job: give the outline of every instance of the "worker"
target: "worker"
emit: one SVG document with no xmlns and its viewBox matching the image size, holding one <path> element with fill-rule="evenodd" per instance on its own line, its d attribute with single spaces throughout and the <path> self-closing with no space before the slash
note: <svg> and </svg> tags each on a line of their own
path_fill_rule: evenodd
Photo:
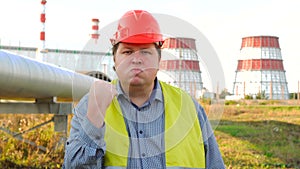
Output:
<svg viewBox="0 0 300 169">
<path fill-rule="evenodd" d="M 202 106 L 186 92 L 163 82 L 157 79 L 157 74 L 161 57 L 161 50 L 163 39 L 158 22 L 150 12 L 142 10 L 132 10 L 125 13 L 119 20 L 117 30 L 111 39 L 114 64 L 114 69 L 118 78 L 109 83 L 98 79 L 92 84 L 88 94 L 83 97 L 74 109 L 71 124 L 70 135 L 66 143 L 64 162 L 64 168 L 93 168 L 118 169 L 122 168 L 133 169 L 155 169 L 174 168 L 178 169 L 195 168 L 209 168 L 220 169 L 225 168 L 221 154 L 209 121 Z"/>
</svg>

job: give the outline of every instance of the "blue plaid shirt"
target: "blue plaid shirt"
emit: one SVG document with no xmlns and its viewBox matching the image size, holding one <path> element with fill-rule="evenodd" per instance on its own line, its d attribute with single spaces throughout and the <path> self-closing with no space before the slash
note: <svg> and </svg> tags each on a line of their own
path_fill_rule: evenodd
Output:
<svg viewBox="0 0 300 169">
<path fill-rule="evenodd" d="M 128 155 L 128 169 L 163 169 L 167 168 L 165 163 L 164 140 L 164 107 L 162 91 L 158 80 L 156 80 L 154 89 L 149 100 L 140 107 L 134 105 L 124 93 L 119 83 L 117 83 L 117 89 L 118 93 L 117 98 L 121 107 L 124 116 L 125 122 L 130 139 L 130 145 Z M 73 111 L 74 115 L 71 122 L 71 126 L 70 135 L 67 141 L 63 168 L 105 168 L 102 166 L 104 153 L 106 148 L 104 139 L 105 125 L 100 129 L 93 126 L 86 116 L 88 99 L 88 95 L 85 95 L 80 101 Z M 205 147 L 206 165 L 207 168 L 221 169 L 225 167 L 216 141 L 208 119 L 202 107 L 195 101 L 194 102 L 197 110 Z"/>
</svg>

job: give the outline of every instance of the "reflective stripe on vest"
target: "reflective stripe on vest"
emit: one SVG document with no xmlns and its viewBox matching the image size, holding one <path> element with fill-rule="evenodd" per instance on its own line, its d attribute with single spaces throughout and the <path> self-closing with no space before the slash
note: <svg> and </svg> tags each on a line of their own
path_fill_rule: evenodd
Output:
<svg viewBox="0 0 300 169">
<path fill-rule="evenodd" d="M 169 167 L 173 166 L 191 168 L 205 168 L 205 156 L 201 128 L 197 116 L 197 114 L 194 103 L 190 96 L 186 93 L 177 88 L 171 86 L 163 82 L 159 82 L 162 88 L 164 98 L 165 116 L 165 146 L 166 166 Z M 106 150 L 104 158 L 104 166 L 114 166 L 125 167 L 127 164 L 129 143 L 129 139 L 125 123 L 119 103 L 115 97 L 107 110 L 105 118 L 106 131 L 105 132 Z"/>
</svg>

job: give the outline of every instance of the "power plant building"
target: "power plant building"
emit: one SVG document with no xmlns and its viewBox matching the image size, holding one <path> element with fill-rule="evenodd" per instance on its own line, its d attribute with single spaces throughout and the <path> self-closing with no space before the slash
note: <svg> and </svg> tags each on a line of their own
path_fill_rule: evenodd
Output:
<svg viewBox="0 0 300 169">
<path fill-rule="evenodd" d="M 242 38 L 242 42 L 236 72 L 233 90 L 233 94 L 236 96 L 244 97 L 247 95 L 254 96 L 258 96 L 259 94 L 266 99 L 272 99 L 276 100 L 285 99 L 289 99 L 289 93 L 283 63 L 278 37 L 272 36 L 251 36 Z"/>
<path fill-rule="evenodd" d="M 200 96 L 203 86 L 200 69 L 199 60 L 196 47 L 195 39 L 191 38 L 178 37 L 176 38 L 167 38 L 164 43 L 162 47 L 162 57 L 159 68 L 160 72 L 158 77 L 163 81 L 175 86 L 182 88 L 196 98 Z"/>
</svg>

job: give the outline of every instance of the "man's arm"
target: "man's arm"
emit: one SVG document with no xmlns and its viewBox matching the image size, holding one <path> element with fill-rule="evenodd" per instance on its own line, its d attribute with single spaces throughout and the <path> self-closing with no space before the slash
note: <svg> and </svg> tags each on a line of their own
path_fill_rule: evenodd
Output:
<svg viewBox="0 0 300 169">
<path fill-rule="evenodd" d="M 64 160 L 64 164 L 63 168 L 69 169 L 70 168 L 102 168 L 103 159 L 105 151 L 105 143 L 104 139 L 105 125 L 100 128 L 95 127 L 88 119 L 86 113 L 87 111 L 88 95 L 85 95 L 74 109 L 73 113 L 74 115 L 71 122 L 71 126 L 70 135 L 67 141 Z"/>
<path fill-rule="evenodd" d="M 199 103 L 194 100 L 195 105 L 198 113 L 198 117 L 202 132 L 204 143 L 205 148 L 206 164 L 206 168 L 211 169 L 209 168 L 215 169 L 213 168 L 221 169 L 225 168 L 225 167 L 219 148 L 209 121 L 205 112 L 203 108 Z"/>
</svg>

